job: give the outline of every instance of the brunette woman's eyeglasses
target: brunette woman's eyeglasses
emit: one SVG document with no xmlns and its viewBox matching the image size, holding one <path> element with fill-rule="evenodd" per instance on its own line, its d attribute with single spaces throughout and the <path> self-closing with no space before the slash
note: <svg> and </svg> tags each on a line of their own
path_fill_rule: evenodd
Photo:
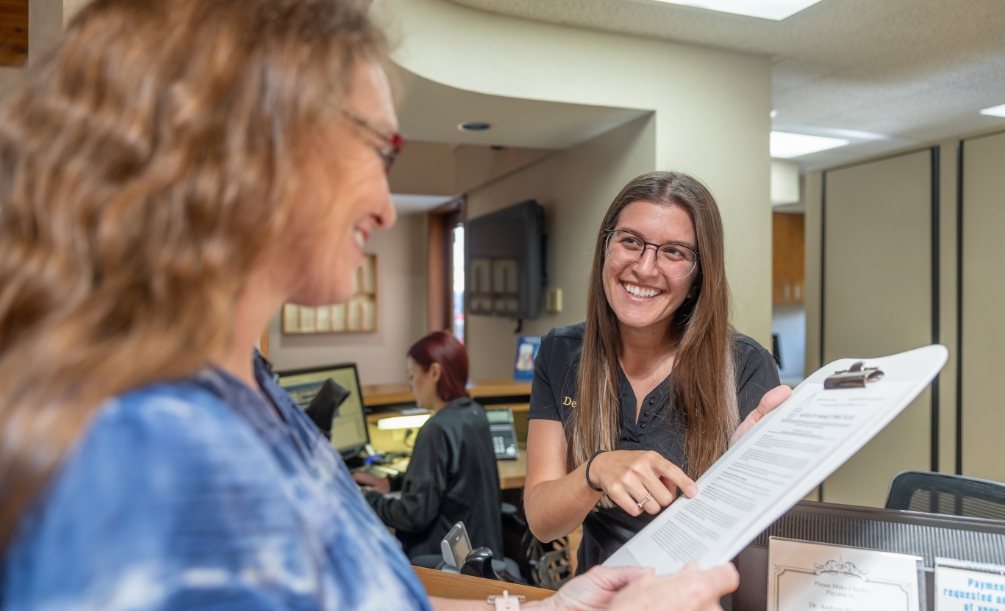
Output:
<svg viewBox="0 0 1005 611">
<path fill-rule="evenodd" d="M 380 157 L 383 162 L 385 172 L 389 173 L 404 144 L 404 139 L 400 133 L 396 131 L 388 134 L 377 128 L 368 121 L 354 112 L 344 108 L 339 108 L 343 115 L 353 123 L 367 132 L 383 143 L 383 145 L 374 147 L 376 154 Z"/>
</svg>

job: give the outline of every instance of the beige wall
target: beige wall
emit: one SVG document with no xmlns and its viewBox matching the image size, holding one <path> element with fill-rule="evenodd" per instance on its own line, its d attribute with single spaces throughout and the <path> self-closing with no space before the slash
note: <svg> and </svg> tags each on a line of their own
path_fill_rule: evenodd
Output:
<svg viewBox="0 0 1005 611">
<path fill-rule="evenodd" d="M 734 298 L 734 322 L 738 328 L 766 344 L 770 339 L 770 229 L 770 162 L 768 152 L 770 98 L 770 63 L 768 58 L 517 19 L 466 8 L 445 0 L 375 0 L 374 8 L 385 16 L 400 43 L 394 55 L 395 62 L 418 76 L 455 88 L 510 97 L 653 111 L 654 151 L 637 170 L 672 169 L 690 172 L 705 181 L 716 195 L 721 206 L 727 237 L 727 268 Z M 555 274 L 564 283 L 575 281 Z M 602 194 L 610 199 L 617 189 Z M 542 197 L 528 189 L 527 196 Z"/>
<path fill-rule="evenodd" d="M 4 97 L 16 83 L 18 78 L 21 73 L 21 69 L 19 68 L 0 67 L 0 98 Z"/>
<path fill-rule="evenodd" d="M 932 343 L 931 272 L 931 152 L 927 149 L 827 172 L 824 252 L 824 363 L 845 357 L 867 358 L 900 352 Z M 883 506 L 891 477 L 903 470 L 929 469 L 931 445 L 916 442 L 931 437 L 931 397 L 927 390 L 900 415 L 824 483 L 824 500 L 849 504 Z"/>
<path fill-rule="evenodd" d="M 628 180 L 650 168 L 654 147 L 654 119 L 650 116 L 626 124 L 573 149 L 558 154 L 484 188 L 468 193 L 467 216 L 472 218 L 527 199 L 537 199 L 544 207 L 548 230 L 549 286 L 563 290 L 564 311 L 558 314 L 542 313 L 538 319 L 524 322 L 522 335 L 545 335 L 552 327 L 579 322 L 585 317 L 586 281 L 592 262 L 594 242 L 603 215 L 614 196 Z M 468 344 L 474 379 L 512 377 L 515 352 L 515 320 L 470 315 L 467 320 Z"/>
<path fill-rule="evenodd" d="M 405 382 L 405 355 L 409 346 L 425 333 L 426 310 L 425 291 L 425 248 L 426 223 L 423 215 L 407 215 L 400 218 L 391 230 L 374 232 L 365 250 L 377 254 L 378 276 L 378 330 L 374 333 L 324 334 L 310 335 L 285 335 L 280 332 L 279 317 L 274 318 L 269 327 L 269 358 L 279 370 L 342 362 L 355 362 L 358 366 L 361 383 L 366 384 Z"/>
<path fill-rule="evenodd" d="M 1005 260 L 1005 242 L 1000 238 L 1005 219 L 1001 202 L 1005 181 L 1000 169 L 1005 153 L 1005 133 L 951 139 L 931 144 L 939 150 L 937 173 L 939 259 L 931 261 L 932 195 L 932 161 L 927 148 L 832 170 L 811 172 L 806 178 L 807 371 L 819 367 L 821 316 L 824 324 L 824 362 L 843 356 L 867 356 L 930 342 L 932 335 L 932 270 L 938 270 L 939 288 L 937 296 L 939 341 L 950 349 L 950 359 L 938 378 L 937 451 L 938 471 L 953 472 L 957 469 L 957 384 L 960 388 L 962 474 L 1005 481 L 1005 466 L 996 447 L 1005 418 L 1001 405 L 1001 365 L 1005 360 L 1005 332 L 1000 313 L 1005 298 L 1000 261 Z M 824 501 L 881 505 L 890 479 L 899 468 L 930 469 L 932 442 L 930 389 L 824 485 Z M 826 253 L 825 294 L 821 302 L 821 251 Z M 962 263 L 962 310 L 957 311 L 958 267 Z M 957 184 L 962 179 L 962 219 L 958 214 Z M 956 155 L 962 141 L 964 154 L 962 178 Z M 962 261 L 958 255 L 957 228 L 962 223 Z M 820 203 L 826 195 L 826 221 Z M 963 335 L 958 337 L 956 324 L 962 323 Z"/>
<path fill-rule="evenodd" d="M 1005 175 L 1002 171 L 1002 161 L 1005 157 L 1005 133 L 992 136 L 967 140 L 964 144 L 963 185 L 964 200 L 963 223 L 963 333 L 961 338 L 962 378 L 962 461 L 964 474 L 1005 481 L 1005 464 L 1000 447 L 1002 433 L 1005 429 L 1005 403 L 1002 385 L 1005 362 L 1005 322 L 1002 315 L 1005 298 L 1005 272 L 1002 264 L 1005 259 L 1005 242 L 1001 233 L 1005 227 L 1005 208 L 1002 204 L 1005 191 Z"/>
</svg>

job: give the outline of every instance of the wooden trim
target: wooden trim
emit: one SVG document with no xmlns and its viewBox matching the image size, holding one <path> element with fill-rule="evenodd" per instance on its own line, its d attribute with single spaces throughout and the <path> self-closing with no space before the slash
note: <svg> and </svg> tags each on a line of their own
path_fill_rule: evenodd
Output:
<svg viewBox="0 0 1005 611">
<path fill-rule="evenodd" d="M 449 304 L 446 298 L 448 291 L 448 272 L 449 266 L 446 255 L 449 249 L 449 236 L 446 231 L 442 215 L 430 214 L 428 218 L 427 247 L 427 278 L 428 315 L 427 326 L 429 331 L 449 328 Z"/>
<path fill-rule="evenodd" d="M 512 594 L 525 596 L 527 601 L 533 601 L 542 600 L 551 596 L 554 592 L 546 589 L 525 585 L 509 583 L 425 568 L 412 566 L 414 571 L 430 596 L 454 599 L 464 599 L 484 602 L 489 595 L 501 594 L 505 590 Z M 484 605 L 485 609 L 492 609 L 488 605 Z"/>
<path fill-rule="evenodd" d="M 25 65 L 28 56 L 29 40 L 29 13 L 28 0 L 0 0 L 0 66 L 20 67 Z"/>
<path fill-rule="evenodd" d="M 259 350 L 263 357 L 268 358 L 269 348 L 269 329 L 267 325 L 266 327 L 262 332 L 259 343 Z"/>
</svg>

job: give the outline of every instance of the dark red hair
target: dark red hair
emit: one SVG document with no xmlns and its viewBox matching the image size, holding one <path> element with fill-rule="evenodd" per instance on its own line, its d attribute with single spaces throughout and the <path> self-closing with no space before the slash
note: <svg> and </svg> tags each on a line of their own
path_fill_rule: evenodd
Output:
<svg viewBox="0 0 1005 611">
<path fill-rule="evenodd" d="M 452 335 L 445 331 L 435 331 L 425 336 L 412 345 L 406 355 L 426 372 L 434 362 L 440 364 L 442 374 L 438 380 L 436 390 L 439 398 L 444 401 L 450 401 L 459 397 L 465 397 L 470 396 L 465 388 L 469 370 L 469 360 L 464 346 Z"/>
</svg>

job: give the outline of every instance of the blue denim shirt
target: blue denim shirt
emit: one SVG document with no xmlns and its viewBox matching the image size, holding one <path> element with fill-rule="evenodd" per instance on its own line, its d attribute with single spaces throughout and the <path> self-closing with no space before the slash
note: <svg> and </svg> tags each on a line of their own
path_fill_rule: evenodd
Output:
<svg viewBox="0 0 1005 611">
<path fill-rule="evenodd" d="M 369 508 L 338 455 L 258 362 L 255 369 L 259 384 L 279 412 L 272 410 L 258 393 L 220 370 L 207 370 L 191 380 L 149 386 L 112 399 L 101 408 L 33 511 L 25 516 L 4 558 L 0 608 L 9 609 L 311 609 L 430 609 L 426 595 L 396 541 Z"/>
</svg>

